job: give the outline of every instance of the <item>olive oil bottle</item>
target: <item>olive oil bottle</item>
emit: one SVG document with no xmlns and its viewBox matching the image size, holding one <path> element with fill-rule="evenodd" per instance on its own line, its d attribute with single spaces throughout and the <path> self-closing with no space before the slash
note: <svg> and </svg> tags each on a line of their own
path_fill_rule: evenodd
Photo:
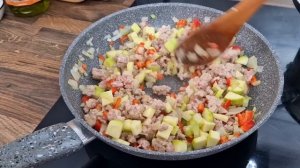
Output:
<svg viewBox="0 0 300 168">
<path fill-rule="evenodd" d="M 22 17 L 26 17 L 35 16 L 45 12 L 48 9 L 50 2 L 49 0 L 5 0 L 6 3 L 9 8 L 14 15 Z"/>
</svg>

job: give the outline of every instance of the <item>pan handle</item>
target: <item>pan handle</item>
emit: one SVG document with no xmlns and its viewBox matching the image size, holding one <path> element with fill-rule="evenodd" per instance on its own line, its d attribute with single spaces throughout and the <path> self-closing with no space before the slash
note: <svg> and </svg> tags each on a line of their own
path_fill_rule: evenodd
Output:
<svg viewBox="0 0 300 168">
<path fill-rule="evenodd" d="M 82 148 L 84 144 L 88 143 L 95 138 L 93 134 L 82 127 L 80 123 L 76 120 L 72 120 L 67 123 L 61 123 L 44 128 L 11 143 L 4 146 L 0 148 L 0 167 L 12 167 L 16 168 L 20 167 L 37 167 L 42 164 L 53 159 L 57 159 L 72 153 Z"/>
</svg>

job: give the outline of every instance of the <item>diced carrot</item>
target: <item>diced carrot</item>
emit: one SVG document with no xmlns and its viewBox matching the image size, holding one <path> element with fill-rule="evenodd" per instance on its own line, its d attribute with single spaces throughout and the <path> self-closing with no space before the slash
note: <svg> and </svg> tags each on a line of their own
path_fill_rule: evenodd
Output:
<svg viewBox="0 0 300 168">
<path fill-rule="evenodd" d="M 164 79 L 164 75 L 163 74 L 158 72 L 156 78 L 157 76 L 157 80 L 163 80 Z"/>
<path fill-rule="evenodd" d="M 118 88 L 114 87 L 111 88 L 113 95 L 117 90 L 118 92 Z"/>
<path fill-rule="evenodd" d="M 87 67 L 88 69 L 87 64 L 82 64 L 82 67 L 84 71 L 87 71 Z"/>
<path fill-rule="evenodd" d="M 120 39 L 120 43 L 123 44 L 128 40 L 128 35 L 123 35 Z"/>
<path fill-rule="evenodd" d="M 250 83 L 253 87 L 254 85 L 255 87 L 255 85 L 257 81 L 257 79 L 255 75 L 251 78 Z"/>
<path fill-rule="evenodd" d="M 109 79 L 111 80 L 106 81 L 106 87 L 111 88 L 112 88 L 112 84 L 114 81 L 114 79 Z"/>
<path fill-rule="evenodd" d="M 124 29 L 125 27 L 125 25 L 121 25 L 123 24 L 119 25 L 119 29 Z"/>
<path fill-rule="evenodd" d="M 155 54 L 156 50 L 154 49 L 148 49 L 147 52 L 148 55 L 152 55 Z"/>
<path fill-rule="evenodd" d="M 185 27 L 187 24 L 187 20 L 185 19 L 181 19 L 176 23 L 176 27 L 179 28 Z"/>
<path fill-rule="evenodd" d="M 173 92 L 169 94 L 169 96 L 175 99 L 176 99 L 177 96 L 175 96 L 177 95 Z"/>
<path fill-rule="evenodd" d="M 105 57 L 103 55 L 99 55 L 98 57 L 101 62 L 104 62 L 105 61 Z"/>
<path fill-rule="evenodd" d="M 104 120 L 108 120 L 108 113 L 109 112 L 105 111 L 103 113 L 103 118 Z"/>
<path fill-rule="evenodd" d="M 188 143 L 192 143 L 192 142 L 194 138 L 192 137 L 186 137 L 186 139 Z"/>
<path fill-rule="evenodd" d="M 94 108 L 97 109 L 99 111 L 103 110 L 102 109 L 102 107 L 101 103 L 97 103 L 96 107 Z"/>
<path fill-rule="evenodd" d="M 148 36 L 150 40 L 154 40 L 155 38 L 155 36 L 150 34 L 149 36 Z"/>
<path fill-rule="evenodd" d="M 113 106 L 114 109 L 119 109 L 119 108 L 121 105 L 121 97 L 118 97 L 114 103 Z"/>
<path fill-rule="evenodd" d="M 239 134 L 241 133 L 237 132 L 233 134 L 235 137 L 239 137 L 241 135 Z"/>
<path fill-rule="evenodd" d="M 139 88 L 144 91 L 145 89 L 145 85 L 143 84 L 141 84 Z"/>
<path fill-rule="evenodd" d="M 224 135 L 220 137 L 220 143 L 223 144 L 229 141 L 228 137 Z"/>
<path fill-rule="evenodd" d="M 140 69 L 144 68 L 145 66 L 145 62 L 141 61 L 137 61 L 136 64 L 136 66 Z"/>
<path fill-rule="evenodd" d="M 152 63 L 155 61 L 152 59 L 148 59 L 147 61 L 146 59 L 145 66 L 146 67 L 147 67 Z"/>
<path fill-rule="evenodd" d="M 95 130 L 99 132 L 101 128 L 102 125 L 101 121 L 97 119 L 95 125 L 93 127 Z"/>
<path fill-rule="evenodd" d="M 84 104 L 85 103 L 90 99 L 90 97 L 85 95 L 85 96 L 82 97 L 81 100 Z"/>
<path fill-rule="evenodd" d="M 183 130 L 184 125 L 180 120 L 178 123 L 178 126 L 182 133 L 184 132 L 184 128 Z"/>
<path fill-rule="evenodd" d="M 228 88 L 231 84 L 231 82 L 232 78 L 226 78 L 226 84 Z"/>
<path fill-rule="evenodd" d="M 132 102 L 133 106 L 134 105 L 140 104 L 140 101 L 137 99 L 133 99 Z"/>
<path fill-rule="evenodd" d="M 231 105 L 231 100 L 226 100 L 224 104 L 223 103 L 223 108 L 228 109 Z"/>
<path fill-rule="evenodd" d="M 245 132 L 251 129 L 255 124 L 256 123 L 252 120 L 250 121 L 249 121 L 243 124 L 240 128 Z"/>
<path fill-rule="evenodd" d="M 199 113 L 202 113 L 203 112 L 205 107 L 204 104 L 205 103 L 199 103 L 197 108 Z"/>
</svg>

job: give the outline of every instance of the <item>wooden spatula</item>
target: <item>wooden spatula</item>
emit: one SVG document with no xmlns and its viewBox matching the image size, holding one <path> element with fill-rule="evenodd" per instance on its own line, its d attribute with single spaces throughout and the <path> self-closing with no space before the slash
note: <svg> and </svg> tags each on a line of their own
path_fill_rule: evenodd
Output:
<svg viewBox="0 0 300 168">
<path fill-rule="evenodd" d="M 244 24 L 244 23 L 248 21 L 262 5 L 266 0 L 243 0 L 235 6 L 229 10 L 223 15 L 217 18 L 211 23 L 207 25 L 203 26 L 198 30 L 194 32 L 185 40 L 181 43 L 176 52 L 176 56 L 184 63 L 189 64 L 197 64 L 199 65 L 208 63 L 217 57 L 228 47 L 231 42 L 233 38 Z"/>
</svg>

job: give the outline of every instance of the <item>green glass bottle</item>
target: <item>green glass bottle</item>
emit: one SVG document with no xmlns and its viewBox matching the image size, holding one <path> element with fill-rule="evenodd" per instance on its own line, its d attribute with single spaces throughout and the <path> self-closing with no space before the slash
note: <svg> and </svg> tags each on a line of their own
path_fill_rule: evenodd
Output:
<svg viewBox="0 0 300 168">
<path fill-rule="evenodd" d="M 29 17 L 38 15 L 45 12 L 48 8 L 50 4 L 50 1 L 48 0 L 6 0 L 6 3 L 9 8 L 14 15 L 22 17 Z"/>
</svg>

